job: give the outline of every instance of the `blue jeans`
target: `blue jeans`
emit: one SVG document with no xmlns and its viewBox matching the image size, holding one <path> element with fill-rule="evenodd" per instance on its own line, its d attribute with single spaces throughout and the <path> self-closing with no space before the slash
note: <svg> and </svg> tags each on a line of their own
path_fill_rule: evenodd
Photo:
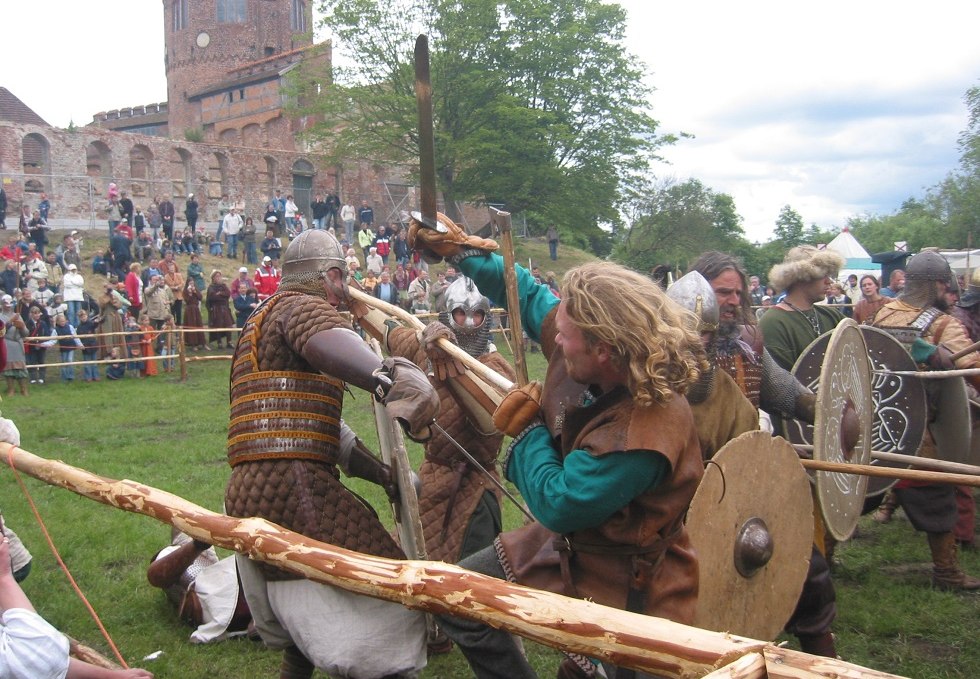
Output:
<svg viewBox="0 0 980 679">
<path fill-rule="evenodd" d="M 74 380 L 75 374 L 75 370 L 73 366 L 61 366 L 61 379 L 64 381 L 70 381 Z M 73 358 L 74 350 L 70 350 L 60 349 L 60 362 L 65 363 L 69 363 L 73 362 Z"/>
<path fill-rule="evenodd" d="M 99 366 L 94 364 L 91 365 L 87 364 L 83 366 L 83 378 L 87 381 L 93 381 L 99 378 Z M 97 349 L 83 349 L 83 361 L 92 361 L 97 360 Z"/>
<path fill-rule="evenodd" d="M 225 236 L 227 243 L 227 256 L 233 259 L 237 259 L 237 253 L 238 235 L 226 233 Z"/>
<path fill-rule="evenodd" d="M 82 301 L 72 300 L 66 302 L 68 319 L 70 324 L 77 327 L 78 323 L 78 313 L 81 308 Z"/>
<path fill-rule="evenodd" d="M 313 218 L 313 224 L 314 228 L 318 230 L 324 230 L 325 227 L 324 224 L 326 217 L 322 217 L 320 218 Z"/>
<path fill-rule="evenodd" d="M 548 241 L 550 256 L 551 260 L 557 260 L 557 255 L 558 241 Z"/>
<path fill-rule="evenodd" d="M 255 244 L 254 240 L 249 242 L 243 242 L 247 263 L 253 265 L 257 264 L 257 258 Z"/>
</svg>

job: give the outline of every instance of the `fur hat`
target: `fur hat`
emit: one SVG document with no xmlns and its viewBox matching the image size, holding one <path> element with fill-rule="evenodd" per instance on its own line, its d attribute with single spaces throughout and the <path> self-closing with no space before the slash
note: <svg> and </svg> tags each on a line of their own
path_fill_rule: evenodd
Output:
<svg viewBox="0 0 980 679">
<path fill-rule="evenodd" d="M 794 283 L 813 281 L 828 276 L 835 278 L 840 270 L 845 264 L 845 259 L 835 251 L 825 249 L 821 250 L 811 246 L 805 245 L 792 248 L 785 257 L 783 262 L 772 267 L 768 275 L 769 284 L 779 291 L 785 291 Z"/>
</svg>

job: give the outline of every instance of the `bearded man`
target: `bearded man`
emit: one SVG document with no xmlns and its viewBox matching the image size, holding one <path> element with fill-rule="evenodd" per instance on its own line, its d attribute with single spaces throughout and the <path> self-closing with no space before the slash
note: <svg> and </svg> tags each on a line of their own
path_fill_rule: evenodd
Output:
<svg viewBox="0 0 980 679">
<path fill-rule="evenodd" d="M 291 242 L 283 257 L 283 277 L 278 290 L 252 313 L 243 329 L 233 359 L 230 390 L 231 410 L 228 438 L 228 460 L 233 469 L 224 500 L 228 515 L 240 517 L 258 516 L 315 539 L 363 553 L 397 559 L 405 556 L 368 504 L 341 483 L 339 471 L 383 485 L 393 495 L 390 469 L 367 450 L 340 419 L 344 393 L 349 385 L 377 394 L 414 439 L 426 438 L 429 424 L 438 412 L 438 399 L 423 372 L 404 359 L 379 360 L 336 309 L 347 302 L 346 262 L 337 240 L 325 230 L 306 230 Z M 426 664 L 425 616 L 400 606 L 309 581 L 238 554 L 237 561 L 245 594 L 257 629 L 266 645 L 284 650 L 281 679 L 309 678 L 315 666 L 330 675 L 358 677 L 415 676 Z"/>
<path fill-rule="evenodd" d="M 896 299 L 887 303 L 873 316 L 872 325 L 887 330 L 902 330 L 895 335 L 900 339 L 907 338 L 910 330 L 917 336 L 908 349 L 921 370 L 948 370 L 980 367 L 980 353 L 973 351 L 951 362 L 950 357 L 973 344 L 962 323 L 949 313 L 950 305 L 946 294 L 959 291 L 958 285 L 947 261 L 936 252 L 923 251 L 908 259 L 905 274 L 905 287 Z M 980 580 L 965 574 L 958 564 L 956 539 L 953 530 L 957 520 L 957 511 L 954 486 L 948 485 L 934 485 L 923 482 L 900 481 L 894 488 L 895 495 L 915 529 L 926 533 L 933 561 L 933 585 L 944 590 L 980 590 Z M 935 444 L 928 432 L 918 455 L 936 458 Z M 927 385 L 927 401 L 935 408 L 935 397 L 931 392 L 939 387 L 929 381 Z M 980 388 L 980 375 L 966 378 L 976 388 Z"/>
<path fill-rule="evenodd" d="M 693 621 L 697 594 L 697 561 L 682 520 L 702 475 L 700 448 L 691 412 L 683 394 L 696 379 L 703 364 L 699 339 L 683 320 L 682 313 L 649 278 L 610 263 L 592 263 L 570 270 L 564 277 L 560 302 L 546 284 L 535 282 L 529 272 L 517 266 L 520 310 L 527 335 L 541 344 L 549 366 L 544 387 L 534 383 L 510 393 L 493 416 L 498 428 L 514 436 L 503 465 L 505 476 L 516 484 L 537 520 L 520 529 L 500 534 L 493 545 L 463 560 L 462 567 L 549 591 L 590 599 L 602 604 L 686 623 Z M 468 235 L 442 215 L 438 218 L 448 229 L 444 235 L 412 221 L 408 241 L 430 261 L 444 257 L 475 281 L 484 295 L 496 300 L 505 300 L 503 261 L 494 242 Z M 536 675 L 509 635 L 481 623 L 440 615 L 444 630 L 463 652 L 477 677 L 532 677 Z M 595 671 L 589 659 L 576 657 L 585 671 Z"/>
<path fill-rule="evenodd" d="M 707 350 L 709 363 L 716 364 L 732 378 L 752 404 L 760 410 L 760 428 L 772 432 L 771 416 L 800 419 L 812 425 L 815 412 L 815 396 L 784 368 L 777 363 L 765 348 L 763 336 L 749 302 L 747 276 L 740 262 L 731 255 L 715 251 L 710 251 L 701 255 L 691 268 L 706 279 L 714 292 L 718 307 L 718 327 Z"/>
</svg>

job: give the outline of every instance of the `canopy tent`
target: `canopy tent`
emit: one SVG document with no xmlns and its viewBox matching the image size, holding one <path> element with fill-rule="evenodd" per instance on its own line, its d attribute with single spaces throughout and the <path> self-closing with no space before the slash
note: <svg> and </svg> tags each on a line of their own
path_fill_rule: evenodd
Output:
<svg viewBox="0 0 980 679">
<path fill-rule="evenodd" d="M 968 274 L 974 269 L 980 267 L 980 249 L 974 249 L 970 250 L 941 250 L 940 253 L 949 263 L 954 272 L 958 274 Z"/>
<path fill-rule="evenodd" d="M 846 227 L 826 245 L 826 249 L 832 250 L 842 255 L 847 260 L 838 277 L 843 282 L 852 274 L 860 277 L 865 274 L 880 276 L 881 270 L 881 265 L 872 261 L 871 256 L 850 232 Z"/>
</svg>

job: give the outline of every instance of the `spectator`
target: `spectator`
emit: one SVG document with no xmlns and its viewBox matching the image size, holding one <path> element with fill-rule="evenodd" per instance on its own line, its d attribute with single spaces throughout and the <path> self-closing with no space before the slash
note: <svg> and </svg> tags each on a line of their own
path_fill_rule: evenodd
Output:
<svg viewBox="0 0 980 679">
<path fill-rule="evenodd" d="M 13 296 L 6 294 L 0 297 L 0 321 L 3 325 L 4 331 L 3 339 L 6 356 L 6 362 L 3 368 L 3 375 L 6 381 L 7 393 L 8 397 L 14 395 L 15 382 L 19 387 L 21 395 L 28 396 L 27 381 L 28 377 L 24 339 L 27 335 L 27 328 L 21 315 L 15 311 Z"/>
<path fill-rule="evenodd" d="M 114 346 L 110 349 L 108 357 L 112 362 L 106 365 L 106 378 L 109 380 L 120 380 L 125 376 L 126 364 L 122 359 L 123 355 L 119 346 Z"/>
<path fill-rule="evenodd" d="M 292 195 L 287 195 L 283 208 L 286 227 L 290 235 L 290 236 L 295 235 L 297 226 L 296 223 L 296 213 L 298 212 L 298 208 L 294 200 Z"/>
<path fill-rule="evenodd" d="M 341 207 L 340 214 L 340 218 L 344 225 L 346 238 L 349 245 L 354 243 L 354 226 L 356 218 L 356 212 L 353 206 L 348 202 Z"/>
<path fill-rule="evenodd" d="M 123 221 L 123 213 L 118 200 L 113 198 L 110 201 L 106 209 L 106 213 L 110 234 L 115 232 L 118 226 Z"/>
<path fill-rule="evenodd" d="M 361 227 L 357 235 L 358 243 L 362 250 L 363 257 L 367 257 L 374 242 L 374 235 L 371 230 L 370 225 L 362 222 Z"/>
<path fill-rule="evenodd" d="M 10 259 L 5 261 L 3 270 L 0 273 L 0 284 L 6 294 L 11 294 L 19 288 L 20 280 L 19 267 L 16 260 Z"/>
<path fill-rule="evenodd" d="M 56 260 L 63 270 L 67 270 L 69 264 L 74 264 L 79 265 L 81 262 L 80 257 L 76 249 L 74 237 L 70 235 L 63 236 L 62 241 L 55 249 Z"/>
<path fill-rule="evenodd" d="M 26 322 L 27 330 L 27 335 L 25 339 L 28 371 L 31 384 L 37 383 L 44 385 L 46 374 L 45 362 L 47 349 L 55 344 L 54 334 L 51 325 L 41 307 L 33 303 L 29 309 L 29 315 Z"/>
<path fill-rule="evenodd" d="M 835 282 L 831 284 L 830 289 L 825 300 L 825 304 L 833 306 L 846 317 L 851 317 L 852 311 L 850 304 L 850 299 L 844 294 L 843 287 L 840 283 Z"/>
<path fill-rule="evenodd" d="M 269 203 L 267 206 L 266 211 L 263 217 L 263 221 L 265 225 L 265 230 L 271 230 L 276 236 L 279 232 L 281 222 L 280 222 L 273 203 Z"/>
<path fill-rule="evenodd" d="M 183 290 L 184 304 L 184 321 L 183 326 L 185 330 L 184 337 L 185 344 L 191 351 L 198 351 L 207 345 L 203 331 L 193 331 L 204 327 L 201 312 L 202 290 L 198 288 L 194 278 L 188 277 Z"/>
<path fill-rule="evenodd" d="M 159 198 L 154 198 L 148 212 L 147 223 L 151 231 L 152 240 L 155 242 L 157 240 L 162 222 L 162 217 L 160 213 L 159 202 Z"/>
<path fill-rule="evenodd" d="M 200 258 L 198 254 L 193 254 L 191 257 L 191 261 L 188 267 L 188 280 L 194 280 L 197 291 L 203 294 L 203 292 L 206 288 L 205 280 L 203 274 L 203 267 L 200 262 Z"/>
<path fill-rule="evenodd" d="M 243 226 L 243 221 L 241 216 L 233 206 L 222 220 L 222 228 L 227 246 L 227 250 L 226 254 L 228 258 L 237 259 L 238 245 L 238 238 Z"/>
<path fill-rule="evenodd" d="M 90 317 L 87 309 L 79 309 L 78 314 L 78 324 L 75 329 L 82 345 L 83 369 L 83 378 L 85 382 L 99 381 L 97 365 L 88 363 L 97 360 L 98 348 L 98 339 L 94 336 L 97 331 L 98 316 Z"/>
<path fill-rule="evenodd" d="M 853 310 L 853 318 L 857 323 L 862 324 L 869 322 L 873 319 L 878 310 L 888 302 L 887 298 L 880 294 L 878 281 L 875 276 L 866 274 L 860 278 L 860 287 L 862 294 L 862 299 L 858 301 Z"/>
<path fill-rule="evenodd" d="M 388 259 L 391 248 L 390 239 L 385 225 L 380 225 L 377 230 L 377 233 L 374 239 L 374 245 L 377 255 L 379 255 L 384 264 L 388 264 Z"/>
<path fill-rule="evenodd" d="M 372 209 L 366 200 L 363 200 L 362 203 L 357 212 L 359 222 L 364 226 L 370 230 L 373 225 L 374 214 Z"/>
<path fill-rule="evenodd" d="M 67 304 L 65 303 L 61 294 L 54 294 L 50 299 L 45 309 L 49 322 L 53 323 L 58 314 L 63 314 L 67 316 Z"/>
<path fill-rule="evenodd" d="M 361 284 L 364 290 L 373 294 L 378 283 L 378 279 L 373 270 L 367 269 Z"/>
<path fill-rule="evenodd" d="M 67 306 L 68 321 L 74 325 L 79 322 L 78 313 L 81 308 L 84 297 L 84 277 L 78 272 L 78 268 L 73 262 L 67 266 L 67 272 L 64 276 L 63 281 L 63 297 Z"/>
<path fill-rule="evenodd" d="M 282 247 L 281 240 L 277 237 L 272 229 L 267 229 L 265 238 L 261 243 L 260 248 L 265 258 L 269 258 L 274 262 L 278 262 L 280 258 Z"/>
<path fill-rule="evenodd" d="M 880 290 L 881 295 L 888 298 L 896 298 L 904 290 L 905 284 L 905 271 L 900 269 L 895 269 L 890 274 L 888 286 Z"/>
<path fill-rule="evenodd" d="M 244 249 L 244 254 L 245 262 L 250 265 L 254 265 L 257 263 L 256 246 L 256 229 L 251 216 L 245 219 L 241 234 L 241 239 Z"/>
<path fill-rule="evenodd" d="M 365 260 L 365 267 L 367 271 L 373 272 L 376 276 L 380 275 L 384 267 L 384 261 L 377 252 L 377 248 L 373 246 L 369 248 L 369 253 Z"/>
<path fill-rule="evenodd" d="M 310 205 L 311 212 L 314 228 L 322 231 L 325 227 L 324 221 L 326 221 L 328 212 L 328 206 L 322 195 L 317 193 Z"/>
<path fill-rule="evenodd" d="M 161 356 L 171 356 L 161 361 L 164 372 L 170 372 L 174 369 L 176 362 L 172 357 L 176 355 L 177 351 L 176 335 L 177 327 L 175 323 L 173 315 L 168 315 L 161 329 L 158 333 L 155 345 L 157 354 Z"/>
<path fill-rule="evenodd" d="M 392 247 L 396 263 L 400 264 L 404 267 L 408 267 L 411 255 L 406 238 L 406 233 L 402 230 L 395 235 L 392 243 Z"/>
<path fill-rule="evenodd" d="M 172 252 L 167 252 L 157 266 L 163 277 L 164 282 L 170 290 L 172 300 L 169 312 L 174 316 L 175 323 L 180 324 L 182 316 L 183 298 L 184 278 L 179 269 L 179 266 L 175 260 Z"/>
<path fill-rule="evenodd" d="M 139 263 L 134 262 L 129 267 L 129 271 L 125 278 L 125 286 L 126 296 L 130 303 L 129 311 L 133 316 L 138 318 L 138 316 L 143 307 L 144 297 L 143 289 L 144 285 L 141 276 L 142 268 Z"/>
<path fill-rule="evenodd" d="M 356 264 L 359 265 L 360 263 L 356 255 L 356 252 L 353 247 L 349 247 L 346 252 L 345 259 L 348 265 L 348 268 Z"/>
<path fill-rule="evenodd" d="M 0 188 L 0 229 L 4 230 L 7 228 L 5 220 L 6 220 L 6 214 L 8 206 L 8 200 L 5 191 L 1 185 Z"/>
<path fill-rule="evenodd" d="M 387 271 L 383 271 L 380 276 L 378 282 L 373 291 L 374 296 L 379 299 L 393 305 L 398 305 L 398 291 L 391 279 L 391 275 Z"/>
<path fill-rule="evenodd" d="M 149 232 L 145 230 L 138 235 L 134 247 L 134 255 L 136 260 L 144 264 L 152 257 L 153 251 L 153 242 Z"/>
<path fill-rule="evenodd" d="M 217 348 L 231 348 L 231 333 L 228 329 L 234 325 L 229 304 L 231 293 L 229 287 L 224 283 L 223 274 L 217 270 L 213 270 L 211 274 L 211 283 L 208 287 L 205 300 L 209 317 L 207 327 L 219 330 L 208 333 L 208 344 L 215 343 Z"/>
<path fill-rule="evenodd" d="M 147 217 L 143 212 L 141 206 L 135 206 L 135 212 L 132 219 L 132 224 L 137 238 L 146 230 L 147 224 Z"/>
<path fill-rule="evenodd" d="M 172 290 L 165 282 L 163 276 L 156 274 L 150 280 L 149 286 L 145 289 L 144 294 L 147 319 L 154 330 L 160 330 L 167 318 L 171 315 L 171 308 L 174 300 Z"/>
<path fill-rule="evenodd" d="M 281 278 L 281 273 L 276 268 L 273 260 L 268 256 L 263 258 L 262 264 L 256 271 L 254 278 L 254 286 L 257 291 L 259 300 L 265 300 L 276 292 Z"/>
<path fill-rule="evenodd" d="M 341 202 L 339 196 L 330 191 L 324 199 L 327 207 L 326 222 L 326 226 L 335 228 L 335 229 L 339 228 L 338 214 L 341 207 Z M 349 234 L 347 237 L 349 243 Z"/>
<path fill-rule="evenodd" d="M 270 202 L 274 208 L 277 226 L 281 229 L 285 224 L 286 198 L 282 196 L 281 191 L 276 189 L 273 197 Z"/>
<path fill-rule="evenodd" d="M 427 272 L 423 270 L 418 273 L 417 278 L 409 285 L 409 295 L 411 302 L 411 310 L 416 314 L 430 311 L 430 285 Z"/>
<path fill-rule="evenodd" d="M 559 240 L 559 234 L 554 224 L 550 224 L 545 235 L 548 242 L 550 258 L 554 261 L 557 260 L 557 255 Z"/>
<path fill-rule="evenodd" d="M 248 268 L 243 266 L 238 269 L 238 277 L 232 280 L 229 286 L 233 300 L 239 296 L 244 295 L 248 288 L 253 287 L 251 281 L 248 276 Z"/>
<path fill-rule="evenodd" d="M 69 323 L 65 314 L 58 314 L 55 318 L 54 332 L 58 338 L 57 342 L 60 352 L 60 363 L 74 363 L 74 350 L 85 348 L 78 336 L 75 327 Z M 61 369 L 61 381 L 66 382 L 72 382 L 75 377 L 75 370 L 73 365 L 63 365 Z"/>
<path fill-rule="evenodd" d="M 129 227 L 132 227 L 134 222 L 134 205 L 127 192 L 122 191 L 120 195 L 119 204 L 122 215 L 122 219 L 126 222 Z"/>
<path fill-rule="evenodd" d="M 46 221 L 42 218 L 39 210 L 35 210 L 28 224 L 28 234 L 30 239 L 37 247 L 39 253 L 44 257 L 44 246 L 48 244 L 48 238 L 47 233 L 50 229 Z"/>
<path fill-rule="evenodd" d="M 48 222 L 51 205 L 46 193 L 41 191 L 38 206 L 38 211 L 42 220 L 46 223 Z"/>
<path fill-rule="evenodd" d="M 255 288 L 249 286 L 242 289 L 242 294 L 237 295 L 234 299 L 234 306 L 236 310 L 236 324 L 238 328 L 243 328 L 248 318 L 259 304 L 258 294 Z"/>
<path fill-rule="evenodd" d="M 409 275 L 401 263 L 397 264 L 395 272 L 392 277 L 392 282 L 395 286 L 397 293 L 398 305 L 407 310 L 411 307 L 408 290 L 410 283 Z"/>
<path fill-rule="evenodd" d="M 126 353 L 126 343 L 123 334 L 123 315 L 131 303 L 116 289 L 116 280 L 113 276 L 104 286 L 104 292 L 99 301 L 101 312 L 98 329 L 101 336 L 99 344 L 102 358 L 108 358 L 113 347 L 118 348 L 117 357 L 123 357 Z"/>
<path fill-rule="evenodd" d="M 161 225 L 164 239 L 172 241 L 174 232 L 175 207 L 169 198 L 165 198 L 159 204 L 158 208 L 161 218 Z"/>
<path fill-rule="evenodd" d="M 189 193 L 185 205 L 185 216 L 188 228 L 191 230 L 192 234 L 196 232 L 196 226 L 198 219 L 198 213 L 199 205 L 193 193 Z"/>
<path fill-rule="evenodd" d="M 109 250 L 111 251 L 113 264 L 113 272 L 121 279 L 125 277 L 133 260 L 132 251 L 131 252 L 132 241 L 126 237 L 124 231 L 117 226 L 109 242 Z"/>
</svg>

